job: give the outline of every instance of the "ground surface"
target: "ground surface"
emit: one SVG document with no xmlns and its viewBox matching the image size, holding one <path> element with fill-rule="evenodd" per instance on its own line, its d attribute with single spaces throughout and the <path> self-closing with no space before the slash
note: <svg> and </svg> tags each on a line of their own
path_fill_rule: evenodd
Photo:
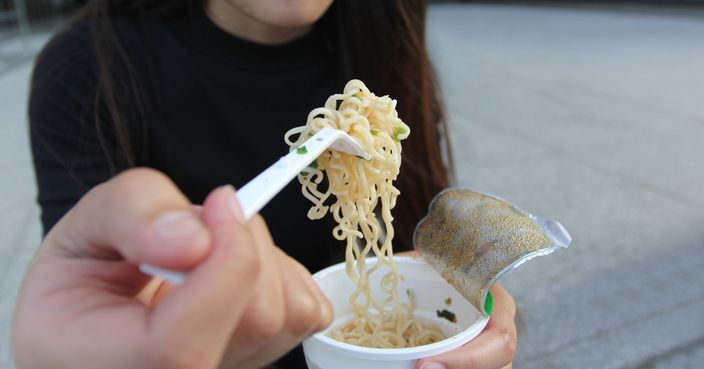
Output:
<svg viewBox="0 0 704 369">
<path fill-rule="evenodd" d="M 443 86 L 452 124 L 460 184 L 497 194 L 534 213 L 562 221 L 575 239 L 570 250 L 534 261 L 509 274 L 504 281 L 519 303 L 527 327 L 519 345 L 516 368 L 701 368 L 704 351 L 704 187 L 704 74 L 704 46 L 704 19 L 639 13 L 515 7 L 444 5 L 431 9 L 429 42 Z"/>
</svg>

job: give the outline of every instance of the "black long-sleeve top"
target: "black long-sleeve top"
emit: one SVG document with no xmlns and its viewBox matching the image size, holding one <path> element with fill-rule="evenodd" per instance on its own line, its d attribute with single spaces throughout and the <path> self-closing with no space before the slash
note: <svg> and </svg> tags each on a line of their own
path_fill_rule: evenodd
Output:
<svg viewBox="0 0 704 369">
<path fill-rule="evenodd" d="M 322 32 L 314 30 L 302 38 L 283 45 L 269 46 L 252 43 L 226 33 L 211 22 L 204 13 L 198 12 L 178 19 L 141 21 L 125 19 L 117 21 L 119 38 L 135 67 L 130 73 L 144 83 L 149 113 L 146 120 L 139 125 L 126 122 L 132 142 L 141 154 L 136 165 L 158 169 L 168 175 L 193 203 L 201 203 L 209 192 L 217 186 L 230 183 L 238 188 L 288 151 L 282 135 L 290 128 L 304 124 L 308 113 L 314 108 L 322 106 L 328 96 L 342 90 L 343 84 L 336 67 L 335 51 Z M 38 60 L 33 76 L 29 110 L 31 139 L 44 231 L 48 231 L 89 189 L 115 175 L 108 162 L 110 138 L 101 145 L 94 117 L 101 104 L 96 104 L 97 69 L 88 24 L 79 21 L 57 36 L 46 48 Z M 295 180 L 262 210 L 276 244 L 314 272 L 342 259 L 344 245 L 332 238 L 332 220 L 312 221 L 305 217 L 310 204 L 300 193 L 300 185 Z M 277 364 L 284 368 L 306 368 L 301 354 L 297 350 Z M 118 106 L 128 112 L 136 107 Z"/>
</svg>

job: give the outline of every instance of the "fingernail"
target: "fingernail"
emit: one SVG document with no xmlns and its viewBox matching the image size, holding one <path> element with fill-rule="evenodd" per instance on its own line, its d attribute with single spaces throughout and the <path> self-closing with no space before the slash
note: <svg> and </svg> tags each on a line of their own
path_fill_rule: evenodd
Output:
<svg viewBox="0 0 704 369">
<path fill-rule="evenodd" d="M 203 245 L 207 244 L 209 237 L 208 233 L 204 226 L 196 219 L 191 211 L 171 211 L 160 216 L 153 222 L 153 228 L 157 239 L 161 242 L 171 246 L 186 245 L 194 246 L 195 245 Z"/>
<path fill-rule="evenodd" d="M 228 193 L 228 204 L 235 219 L 240 222 L 244 222 L 244 216 L 240 205 L 236 195 L 235 188 L 231 185 L 224 185 Z"/>
<path fill-rule="evenodd" d="M 443 364 L 435 362 L 427 362 L 420 368 L 423 369 L 446 369 L 446 368 Z"/>
</svg>

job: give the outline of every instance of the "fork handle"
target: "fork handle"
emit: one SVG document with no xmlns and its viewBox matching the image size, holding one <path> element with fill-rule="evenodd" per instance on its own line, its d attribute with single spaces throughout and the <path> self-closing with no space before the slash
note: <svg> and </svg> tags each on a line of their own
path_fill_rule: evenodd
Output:
<svg viewBox="0 0 704 369">
<path fill-rule="evenodd" d="M 258 212 L 294 178 L 321 154 L 336 142 L 343 134 L 342 132 L 331 128 L 325 127 L 305 142 L 297 149 L 292 150 L 238 190 L 236 194 L 244 215 L 245 220 L 249 220 L 252 216 Z M 161 278 L 173 284 L 180 284 L 184 281 L 186 276 L 185 272 L 169 270 L 141 262 L 138 269 L 147 274 Z"/>
<path fill-rule="evenodd" d="M 237 196 L 244 214 L 245 219 L 248 220 L 259 211 L 289 183 L 295 177 L 342 136 L 342 132 L 331 128 L 325 127 L 301 145 L 284 156 L 250 181 L 237 191 Z"/>
</svg>

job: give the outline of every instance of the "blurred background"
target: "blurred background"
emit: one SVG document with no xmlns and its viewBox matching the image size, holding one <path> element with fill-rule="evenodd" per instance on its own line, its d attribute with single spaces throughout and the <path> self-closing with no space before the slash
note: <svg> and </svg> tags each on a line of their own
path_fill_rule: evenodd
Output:
<svg viewBox="0 0 704 369">
<path fill-rule="evenodd" d="M 495 194 L 538 216 L 560 220 L 574 237 L 570 249 L 528 263 L 501 280 L 515 297 L 521 312 L 522 326 L 514 368 L 632 368 L 637 369 L 704 368 L 704 137 L 704 1 L 606 1 L 598 2 L 546 1 L 430 1 L 428 43 L 441 84 L 449 116 L 460 185 Z M 0 194 L 0 368 L 12 368 L 8 345 L 8 333 L 16 294 L 24 269 L 40 241 L 39 212 L 28 144 L 26 103 L 33 60 L 53 31 L 83 3 L 77 0 L 0 0 Z"/>
</svg>

